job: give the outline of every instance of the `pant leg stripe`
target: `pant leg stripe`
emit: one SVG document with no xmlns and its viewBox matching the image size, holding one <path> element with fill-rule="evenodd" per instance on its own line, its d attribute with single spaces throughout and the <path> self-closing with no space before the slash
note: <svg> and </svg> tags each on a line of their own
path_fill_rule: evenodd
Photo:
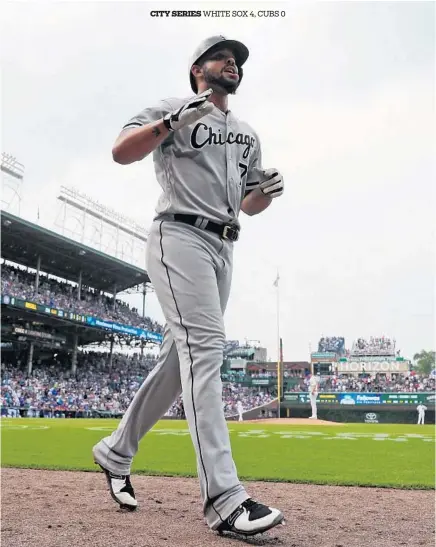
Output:
<svg viewBox="0 0 436 547">
<path fill-rule="evenodd" d="M 174 292 L 171 281 L 168 267 L 164 261 L 163 240 L 162 226 L 164 221 L 161 221 L 159 229 L 160 233 L 161 261 L 166 271 L 169 285 L 177 312 L 179 317 L 181 327 L 184 329 L 186 336 L 186 343 L 188 348 L 190 361 L 191 389 L 191 395 L 193 408 L 196 436 L 199 449 L 199 455 L 205 478 L 206 486 L 207 501 L 209 502 L 221 521 L 224 521 L 212 503 L 213 502 L 209 495 L 209 487 L 207 475 L 202 453 L 199 435 L 194 397 L 194 385 L 193 362 L 192 352 L 189 340 L 189 333 L 187 327 L 184 325 L 182 317 Z"/>
</svg>

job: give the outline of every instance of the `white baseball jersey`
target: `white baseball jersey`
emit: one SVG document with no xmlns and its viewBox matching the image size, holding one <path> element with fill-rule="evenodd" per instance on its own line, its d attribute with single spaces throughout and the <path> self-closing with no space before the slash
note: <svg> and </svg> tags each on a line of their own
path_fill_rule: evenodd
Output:
<svg viewBox="0 0 436 547">
<path fill-rule="evenodd" d="M 312 374 L 311 378 L 310 376 L 309 385 L 310 387 L 315 389 L 318 390 L 319 379 L 318 378 L 318 377 L 314 375 L 316 374 Z"/>
<path fill-rule="evenodd" d="M 319 380 L 317 376 L 313 375 L 312 375 L 309 382 L 309 388 L 310 392 L 315 391 L 313 392 L 318 393 Z"/>
<path fill-rule="evenodd" d="M 424 414 L 427 409 L 427 407 L 422 404 L 418 405 L 417 409 L 420 414 Z"/>
<path fill-rule="evenodd" d="M 220 223 L 232 222 L 239 226 L 238 217 L 242 200 L 249 191 L 257 187 L 262 180 L 261 165 L 261 150 L 258 136 L 248 124 L 239 120 L 229 110 L 226 114 L 215 106 L 213 111 L 196 122 L 170 134 L 165 140 L 153 153 L 156 176 L 163 191 L 156 207 L 157 220 L 176 213 L 196 215 Z M 162 119 L 165 115 L 182 107 L 188 99 L 169 98 L 162 101 L 155 107 L 146 108 L 130 120 L 122 129 L 142 126 Z"/>
</svg>

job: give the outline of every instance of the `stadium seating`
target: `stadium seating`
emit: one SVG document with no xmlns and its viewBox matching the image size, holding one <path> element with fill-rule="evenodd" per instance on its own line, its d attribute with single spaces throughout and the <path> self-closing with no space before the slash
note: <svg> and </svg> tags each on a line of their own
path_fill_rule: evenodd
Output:
<svg viewBox="0 0 436 547">
<path fill-rule="evenodd" d="M 352 356 L 359 356 L 378 355 L 380 356 L 385 355 L 392 356 L 396 354 L 395 345 L 395 340 L 382 336 L 384 337 L 372 337 L 368 340 L 361 338 L 359 338 L 353 343 L 351 353 Z"/>
<path fill-rule="evenodd" d="M 1 404 L 3 415 L 7 414 L 7 408 L 25 408 L 38 415 L 42 409 L 47 416 L 52 416 L 55 411 L 81 411 L 84 416 L 90 415 L 94 412 L 107 412 L 117 415 L 124 412 L 140 386 L 156 363 L 155 357 L 151 355 L 129 357 L 123 354 L 114 354 L 111 368 L 108 364 L 109 359 L 107 354 L 91 352 L 79 354 L 77 373 L 72 376 L 66 363 L 56 360 L 52 362 L 35 364 L 31 377 L 27 378 L 26 372 L 18 365 L 2 364 Z M 245 411 L 264 404 L 275 398 L 269 392 L 258 388 L 244 388 L 234 383 L 223 388 L 223 402 L 226 416 L 236 415 L 236 402 L 241 399 Z M 169 410 L 166 415 L 181 417 L 181 398 Z"/>
<path fill-rule="evenodd" d="M 29 300 L 36 303 L 58 308 L 76 313 L 90 315 L 104 320 L 108 320 L 131 326 L 140 327 L 160 334 L 164 333 L 162 325 L 148 317 L 142 317 L 135 308 L 130 308 L 128 304 L 120 300 L 116 300 L 114 309 L 114 302 L 112 298 L 89 289 L 82 288 L 80 300 L 78 296 L 78 288 L 70 283 L 62 282 L 44 275 L 40 275 L 38 292 L 35 288 L 35 274 L 10 265 L 2 265 L 1 279 L 2 285 L 2 293 L 14 297 Z"/>
<path fill-rule="evenodd" d="M 387 378 L 383 375 L 369 376 L 365 378 L 348 378 L 341 375 L 321 379 L 320 391 L 333 392 L 370 392 L 374 393 L 383 392 L 429 392 L 435 390 L 435 379 L 425 375 L 414 375 L 408 376 L 399 374 L 394 378 Z M 308 386 L 308 379 L 306 383 Z"/>
<path fill-rule="evenodd" d="M 324 337 L 319 340 L 318 347 L 318 352 L 332 352 L 341 355 L 345 352 L 345 341 L 344 337 Z"/>
</svg>

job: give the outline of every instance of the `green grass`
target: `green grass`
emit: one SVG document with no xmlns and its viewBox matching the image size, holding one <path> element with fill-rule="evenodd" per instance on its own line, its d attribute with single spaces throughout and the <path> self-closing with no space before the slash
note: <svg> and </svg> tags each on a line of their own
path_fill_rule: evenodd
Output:
<svg viewBox="0 0 436 547">
<path fill-rule="evenodd" d="M 364 424 L 350 424 L 334 426 L 306 426 L 241 424 L 231 422 L 229 426 L 234 457 L 240 478 L 246 480 L 268 480 L 307 483 L 429 489 L 435 486 L 435 426 Z M 96 470 L 91 453 L 92 446 L 101 438 L 108 435 L 118 424 L 118 420 L 4 419 L 2 423 L 2 466 L 76 470 Z M 196 476 L 195 455 L 185 421 L 160 421 L 142 441 L 132 469 L 134 473 L 165 475 Z"/>
</svg>

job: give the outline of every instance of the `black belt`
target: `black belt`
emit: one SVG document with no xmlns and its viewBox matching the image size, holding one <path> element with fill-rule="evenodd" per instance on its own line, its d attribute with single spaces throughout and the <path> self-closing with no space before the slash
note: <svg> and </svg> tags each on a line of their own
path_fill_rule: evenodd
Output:
<svg viewBox="0 0 436 547">
<path fill-rule="evenodd" d="M 229 224 L 222 224 L 216 223 L 212 221 L 207 221 L 206 225 L 201 227 L 201 228 L 219 235 L 221 238 L 226 239 L 232 241 L 237 241 L 239 237 L 239 229 L 237 226 Z M 183 214 L 175 214 L 174 218 L 176 221 L 185 223 L 194 226 L 199 227 L 196 226 L 199 217 L 195 215 Z"/>
</svg>

